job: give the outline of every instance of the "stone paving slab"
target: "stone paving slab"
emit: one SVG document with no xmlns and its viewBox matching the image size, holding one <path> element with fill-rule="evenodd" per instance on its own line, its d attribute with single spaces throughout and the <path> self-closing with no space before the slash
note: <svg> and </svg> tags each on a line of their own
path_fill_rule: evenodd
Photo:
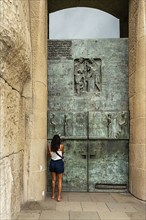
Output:
<svg viewBox="0 0 146 220">
<path fill-rule="evenodd" d="M 69 220 L 69 212 L 61 211 L 53 211 L 43 210 L 40 216 L 39 220 Z"/>
<path fill-rule="evenodd" d="M 18 215 L 18 220 L 39 220 L 40 215 L 41 214 L 32 212 L 30 213 L 31 212 L 27 213 L 29 212 L 23 213 L 25 212 L 20 212 L 19 217 Z"/>
<path fill-rule="evenodd" d="M 105 204 L 107 203 L 102 202 L 98 202 L 96 203 L 97 205 L 97 211 L 103 212 L 107 212 L 110 211 L 107 205 Z"/>
<path fill-rule="evenodd" d="M 92 201 L 89 193 L 69 193 L 68 197 L 69 201 L 76 202 L 83 202 L 86 201 L 84 202 L 91 201 Z"/>
<path fill-rule="evenodd" d="M 103 202 L 83 202 L 81 203 L 83 211 L 85 212 L 89 211 L 87 212 L 93 211 L 98 212 L 99 211 L 106 212 L 110 211 L 106 204 Z"/>
<path fill-rule="evenodd" d="M 146 220 L 146 213 L 144 212 L 133 212 L 131 213 L 126 213 L 130 218 L 132 220 Z"/>
<path fill-rule="evenodd" d="M 131 204 L 127 203 L 106 203 L 109 208 L 111 212 L 119 212 L 117 211 L 122 212 L 136 212 L 137 211 Z"/>
<path fill-rule="evenodd" d="M 92 201 L 97 202 L 116 202 L 116 200 L 114 199 L 110 193 L 91 193 L 90 196 Z"/>
<path fill-rule="evenodd" d="M 97 213 L 95 212 L 70 212 L 70 220 L 100 220 L 100 219 Z"/>
<path fill-rule="evenodd" d="M 80 203 L 82 204 L 83 211 L 86 212 L 92 212 L 90 211 L 94 212 L 97 212 L 97 204 L 94 202 L 84 202 Z"/>
<path fill-rule="evenodd" d="M 40 204 L 41 211 L 42 210 L 56 210 L 56 201 L 51 199 L 46 199 L 45 201 L 41 201 Z"/>
<path fill-rule="evenodd" d="M 121 212 L 100 212 L 98 213 L 101 220 L 130 220 L 130 216 L 129 218 L 128 215 L 125 213 Z"/>
<path fill-rule="evenodd" d="M 141 201 L 138 200 L 133 196 L 129 193 L 110 193 L 112 197 L 113 197 L 116 202 L 118 202 L 123 203 L 121 202 L 128 203 L 137 203 Z"/>
<path fill-rule="evenodd" d="M 59 211 L 82 211 L 81 203 L 79 202 L 60 202 L 56 204 L 56 210 Z"/>
<path fill-rule="evenodd" d="M 133 204 L 132 205 L 137 211 L 141 212 L 145 212 L 146 214 L 146 203 L 140 202 L 141 203 Z"/>
</svg>

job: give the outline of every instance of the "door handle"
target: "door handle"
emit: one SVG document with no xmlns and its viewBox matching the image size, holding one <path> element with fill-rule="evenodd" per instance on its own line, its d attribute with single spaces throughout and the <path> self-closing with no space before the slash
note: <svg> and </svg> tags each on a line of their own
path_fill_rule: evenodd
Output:
<svg viewBox="0 0 146 220">
<path fill-rule="evenodd" d="M 86 159 L 87 158 L 86 154 L 82 154 L 81 157 L 82 155 L 82 159 Z"/>
<path fill-rule="evenodd" d="M 95 159 L 96 157 L 96 155 L 94 154 L 92 155 L 90 155 L 90 159 Z"/>
</svg>

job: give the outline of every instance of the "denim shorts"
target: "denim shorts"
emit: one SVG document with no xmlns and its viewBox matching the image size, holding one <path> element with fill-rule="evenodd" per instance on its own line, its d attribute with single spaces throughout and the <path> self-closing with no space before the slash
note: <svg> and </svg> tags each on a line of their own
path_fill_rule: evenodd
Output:
<svg viewBox="0 0 146 220">
<path fill-rule="evenodd" d="M 51 159 L 49 169 L 50 172 L 54 172 L 58 174 L 63 173 L 64 173 L 64 162 L 61 158 L 60 160 L 56 160 L 56 161 Z"/>
</svg>

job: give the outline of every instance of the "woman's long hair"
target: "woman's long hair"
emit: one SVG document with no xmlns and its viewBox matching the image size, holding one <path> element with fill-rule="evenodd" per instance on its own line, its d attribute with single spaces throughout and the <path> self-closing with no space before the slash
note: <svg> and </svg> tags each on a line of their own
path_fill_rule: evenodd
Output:
<svg viewBox="0 0 146 220">
<path fill-rule="evenodd" d="M 60 147 L 61 141 L 59 135 L 54 135 L 54 136 L 51 142 L 51 151 L 53 152 L 57 152 Z"/>
</svg>

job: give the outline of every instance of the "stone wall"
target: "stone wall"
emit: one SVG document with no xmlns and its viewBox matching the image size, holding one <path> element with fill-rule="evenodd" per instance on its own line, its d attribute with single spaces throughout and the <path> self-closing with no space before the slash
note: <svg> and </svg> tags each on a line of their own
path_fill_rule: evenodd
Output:
<svg viewBox="0 0 146 220">
<path fill-rule="evenodd" d="M 0 132 L 0 196 L 0 207 L 1 219 L 12 219 L 20 209 L 20 205 L 23 200 L 23 161 L 25 153 L 24 153 L 27 146 L 25 141 L 27 124 L 27 111 L 26 107 L 28 98 L 32 100 L 30 91 L 31 79 L 31 51 L 29 19 L 29 4 L 28 0 L 22 1 L 8 0 L 0 1 L 1 14 L 0 27 L 0 102 L 0 125 L 1 123 Z M 26 94 L 25 87 L 29 88 Z"/>
<path fill-rule="evenodd" d="M 46 186 L 46 175 L 47 165 L 46 161 L 47 157 L 46 153 L 47 141 L 47 37 L 47 0 L 27 0 L 23 1 L 9 0 L 0 1 L 1 14 L 0 29 L 0 52 L 1 56 L 0 65 L 0 117 L 1 126 L 0 133 L 1 137 L 0 156 L 0 189 L 0 199 L 1 219 L 11 219 L 11 217 L 15 217 L 20 208 L 21 204 L 27 201 L 33 200 L 34 201 L 45 198 Z"/>
<path fill-rule="evenodd" d="M 131 132 L 130 141 L 130 147 L 129 158 L 130 162 L 129 171 L 130 177 L 129 175 L 130 192 L 137 197 L 141 199 L 146 200 L 146 31 L 145 27 L 146 11 L 146 0 L 130 0 L 129 5 L 129 91 L 130 125 L 130 134 Z"/>
</svg>

